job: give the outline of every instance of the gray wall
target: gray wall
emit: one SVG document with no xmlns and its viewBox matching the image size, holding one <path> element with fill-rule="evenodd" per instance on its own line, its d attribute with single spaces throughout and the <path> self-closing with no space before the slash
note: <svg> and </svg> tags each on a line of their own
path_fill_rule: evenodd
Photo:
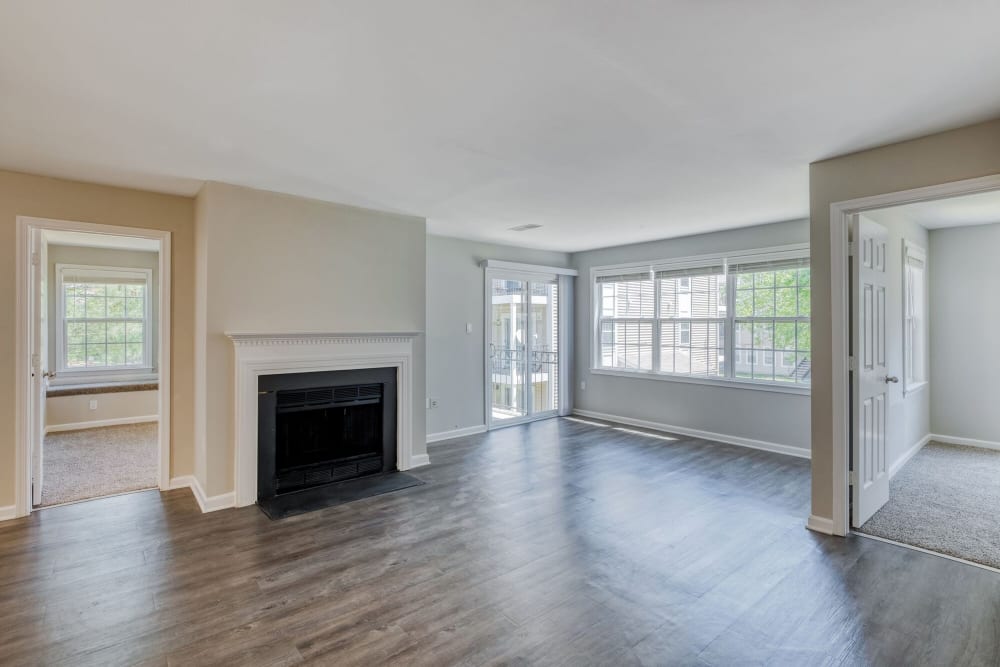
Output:
<svg viewBox="0 0 1000 667">
<path fill-rule="evenodd" d="M 484 404 L 484 270 L 478 265 L 484 258 L 559 267 L 569 266 L 570 256 L 566 253 L 542 251 L 428 235 L 426 239 L 426 328 L 427 396 L 438 400 L 438 407 L 427 411 L 427 434 L 433 435 L 459 429 L 485 425 Z M 466 323 L 472 323 L 472 333 L 466 333 Z"/>
<path fill-rule="evenodd" d="M 48 244 L 47 250 L 48 256 L 48 328 L 49 368 L 53 370 L 57 368 L 56 352 L 56 323 L 57 299 L 61 297 L 56 292 L 57 285 L 55 272 L 57 264 L 71 264 L 125 268 L 140 268 L 153 270 L 149 291 L 151 319 L 148 334 L 151 339 L 151 362 L 156 370 L 158 345 L 158 281 L 158 252 L 72 246 Z"/>
<path fill-rule="evenodd" d="M 1000 274 L 996 267 L 996 252 L 1000 245 L 1000 224 L 931 230 L 928 262 L 932 279 L 930 283 L 930 376 L 933 395 L 930 418 L 932 432 L 941 435 L 1000 443 L 1000 415 L 996 403 L 995 372 L 1000 366 L 1000 349 L 997 345 L 997 333 L 1000 329 L 1000 309 L 995 300 L 1000 291 Z"/>
<path fill-rule="evenodd" d="M 592 325 L 590 269 L 595 266 L 666 259 L 719 252 L 730 252 L 797 243 L 810 242 L 808 221 L 791 221 L 701 235 L 603 249 L 573 254 L 573 265 L 580 272 L 576 291 L 574 408 L 762 441 L 809 450 L 809 396 L 748 389 L 593 374 L 589 371 L 592 355 Z M 586 390 L 581 389 L 580 381 L 586 381 Z"/>
<path fill-rule="evenodd" d="M 887 348 L 890 372 L 900 378 L 902 382 L 888 386 L 889 413 L 893 424 L 899 426 L 888 430 L 887 449 L 890 468 L 931 431 L 931 383 L 912 393 L 904 396 L 903 374 L 903 239 L 908 240 L 928 250 L 928 269 L 924 279 L 929 281 L 929 274 L 934 271 L 935 260 L 929 249 L 928 232 L 924 227 L 902 218 L 880 219 L 877 213 L 871 217 L 887 228 L 889 236 L 886 266 L 889 279 L 887 321 Z M 928 321 L 933 319 L 932 313 L 926 309 Z M 930 328 L 926 327 L 925 335 L 930 337 Z M 929 297 L 930 308 L 935 300 Z M 925 356 L 925 368 L 930 368 Z"/>
</svg>

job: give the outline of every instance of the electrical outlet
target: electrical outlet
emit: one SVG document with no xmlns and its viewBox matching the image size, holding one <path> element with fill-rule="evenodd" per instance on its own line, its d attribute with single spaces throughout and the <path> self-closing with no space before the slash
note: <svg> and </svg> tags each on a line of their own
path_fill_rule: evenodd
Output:
<svg viewBox="0 0 1000 667">
<path fill-rule="evenodd" d="M 473 328 L 472 323 L 466 323 L 466 332 L 467 334 L 471 334 L 473 332 Z"/>
<path fill-rule="evenodd" d="M 428 401 L 428 405 L 429 409 L 434 409 L 438 407 L 439 405 L 439 400 L 436 398 L 429 398 Z"/>
<path fill-rule="evenodd" d="M 585 391 L 586 389 L 586 381 L 580 381 L 580 387 L 581 391 Z"/>
<path fill-rule="evenodd" d="M 92 411 L 96 410 L 98 404 L 96 399 L 93 399 L 89 401 L 89 409 Z"/>
</svg>

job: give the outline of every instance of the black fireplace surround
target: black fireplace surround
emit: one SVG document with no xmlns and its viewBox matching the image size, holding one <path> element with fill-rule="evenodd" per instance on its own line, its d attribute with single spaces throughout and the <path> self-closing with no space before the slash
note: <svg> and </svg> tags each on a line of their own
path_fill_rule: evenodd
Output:
<svg viewBox="0 0 1000 667">
<path fill-rule="evenodd" d="M 397 415 L 396 404 L 396 368 L 372 368 L 368 369 L 263 375 L 258 378 L 258 502 L 267 513 L 270 504 L 279 503 L 284 508 L 297 502 L 310 503 L 312 495 L 323 492 L 323 487 L 343 481 L 396 470 Z"/>
</svg>

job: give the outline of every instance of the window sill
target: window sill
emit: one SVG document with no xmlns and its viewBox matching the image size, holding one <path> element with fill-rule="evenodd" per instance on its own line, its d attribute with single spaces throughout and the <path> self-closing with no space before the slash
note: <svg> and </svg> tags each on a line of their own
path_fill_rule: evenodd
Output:
<svg viewBox="0 0 1000 667">
<path fill-rule="evenodd" d="M 93 385 L 133 384 L 146 383 L 157 383 L 159 374 L 150 368 L 143 368 L 124 371 L 91 372 L 75 370 L 59 370 L 54 379 L 49 380 L 49 387 Z"/>
<path fill-rule="evenodd" d="M 85 395 L 147 391 L 158 391 L 158 382 L 101 382 L 70 384 L 49 387 L 46 391 L 46 397 L 61 397 Z"/>
<path fill-rule="evenodd" d="M 809 387 L 799 386 L 787 386 L 747 380 L 717 379 L 690 377 L 647 371 L 626 371 L 598 368 L 591 368 L 590 373 L 600 375 L 688 384 L 694 384 L 728 388 L 807 396 L 811 393 Z"/>
<path fill-rule="evenodd" d="M 903 393 L 904 397 L 917 393 L 924 389 L 929 385 L 929 381 L 925 381 L 911 385 L 906 386 Z"/>
</svg>

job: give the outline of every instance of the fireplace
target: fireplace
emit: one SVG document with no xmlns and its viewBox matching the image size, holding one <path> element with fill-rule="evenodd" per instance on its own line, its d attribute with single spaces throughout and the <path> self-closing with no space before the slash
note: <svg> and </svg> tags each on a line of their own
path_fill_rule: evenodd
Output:
<svg viewBox="0 0 1000 667">
<path fill-rule="evenodd" d="M 267 511 L 268 505 L 280 499 L 284 509 L 298 501 L 309 502 L 311 495 L 322 492 L 321 487 L 367 476 L 397 470 L 396 368 L 371 368 L 265 375 L 258 377 L 258 503 Z"/>
</svg>

